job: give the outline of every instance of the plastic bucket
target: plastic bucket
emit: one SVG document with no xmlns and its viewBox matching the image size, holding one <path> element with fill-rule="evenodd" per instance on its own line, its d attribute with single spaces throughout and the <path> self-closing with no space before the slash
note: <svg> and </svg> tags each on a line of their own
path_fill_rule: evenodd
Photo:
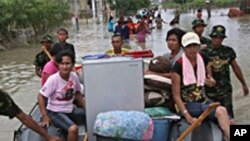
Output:
<svg viewBox="0 0 250 141">
<path fill-rule="evenodd" d="M 171 123 L 171 120 L 167 119 L 153 119 L 154 126 L 154 130 L 153 137 L 151 141 L 167 141 L 168 139 L 169 132 L 169 128 Z"/>
</svg>

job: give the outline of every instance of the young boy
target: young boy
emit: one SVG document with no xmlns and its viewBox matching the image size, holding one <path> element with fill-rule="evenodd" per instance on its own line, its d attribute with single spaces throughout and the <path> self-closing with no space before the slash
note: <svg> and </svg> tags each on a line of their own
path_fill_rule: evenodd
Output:
<svg viewBox="0 0 250 141">
<path fill-rule="evenodd" d="M 66 41 L 68 38 L 68 31 L 64 28 L 59 28 L 57 32 L 57 35 L 56 36 L 58 40 L 58 42 L 53 45 L 50 51 L 50 52 L 52 56 L 56 56 L 60 51 L 65 50 L 70 50 L 72 53 L 74 57 L 74 61 L 75 59 L 75 52 L 74 45 L 66 42 Z"/>
</svg>

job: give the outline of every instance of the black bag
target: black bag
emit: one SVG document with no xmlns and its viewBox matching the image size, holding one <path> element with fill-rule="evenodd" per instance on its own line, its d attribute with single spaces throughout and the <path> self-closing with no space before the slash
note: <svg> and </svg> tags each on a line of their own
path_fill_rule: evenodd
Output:
<svg viewBox="0 0 250 141">
<path fill-rule="evenodd" d="M 151 71 L 161 73 L 169 73 L 171 70 L 171 64 L 170 60 L 162 56 L 158 56 L 154 58 L 150 61 L 149 65 L 149 69 L 148 67 L 149 71 Z"/>
</svg>

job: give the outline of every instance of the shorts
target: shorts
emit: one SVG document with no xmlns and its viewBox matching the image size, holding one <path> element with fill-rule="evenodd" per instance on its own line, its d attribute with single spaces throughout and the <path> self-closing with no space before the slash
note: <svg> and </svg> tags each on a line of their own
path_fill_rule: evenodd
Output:
<svg viewBox="0 0 250 141">
<path fill-rule="evenodd" d="M 186 107 L 191 116 L 198 118 L 208 107 L 211 102 L 212 101 L 209 101 L 205 103 L 191 102 L 186 103 Z M 215 109 L 213 109 L 209 114 L 207 118 L 211 120 L 216 121 L 215 113 Z"/>
<path fill-rule="evenodd" d="M 15 116 L 23 111 L 17 106 L 13 100 L 9 95 L 8 93 L 0 89 L 0 115 L 7 116 L 11 119 L 15 117 L 17 117 Z"/>
<path fill-rule="evenodd" d="M 224 95 L 219 97 L 210 97 L 210 99 L 216 102 L 220 102 L 222 106 L 223 106 L 227 109 L 228 115 L 229 113 L 230 118 L 234 118 L 233 106 L 232 101 L 232 93 L 228 93 Z"/>
<path fill-rule="evenodd" d="M 55 112 L 48 110 L 48 114 L 50 118 L 52 121 L 52 123 L 55 127 L 60 128 L 67 132 L 69 127 L 75 124 L 80 124 L 76 121 L 80 121 L 80 122 L 85 124 L 86 126 L 86 114 L 84 109 L 82 108 L 77 108 L 75 107 L 72 112 L 73 113 L 65 113 Z"/>
</svg>

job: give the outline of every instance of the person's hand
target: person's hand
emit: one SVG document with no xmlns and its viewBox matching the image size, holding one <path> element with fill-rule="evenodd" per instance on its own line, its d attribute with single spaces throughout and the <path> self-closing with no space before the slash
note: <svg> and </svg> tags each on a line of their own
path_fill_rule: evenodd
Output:
<svg viewBox="0 0 250 141">
<path fill-rule="evenodd" d="M 50 119 L 48 115 L 44 115 L 43 117 L 42 115 L 42 122 L 40 122 L 40 125 L 43 127 L 49 127 L 50 121 Z"/>
<path fill-rule="evenodd" d="M 62 140 L 58 137 L 52 137 L 47 140 L 49 141 L 60 141 Z"/>
<path fill-rule="evenodd" d="M 237 122 L 233 119 L 230 119 L 230 125 L 235 125 L 236 123 Z"/>
<path fill-rule="evenodd" d="M 249 94 L 249 90 L 247 86 L 245 84 L 242 88 L 244 93 L 244 96 L 247 96 Z"/>
<path fill-rule="evenodd" d="M 185 115 L 184 116 L 186 120 L 189 124 L 193 124 L 197 119 L 197 118 L 192 117 L 188 112 L 183 114 Z"/>
<path fill-rule="evenodd" d="M 207 45 L 206 44 L 202 44 L 201 43 L 200 48 L 203 49 L 207 48 Z"/>
<path fill-rule="evenodd" d="M 189 124 L 192 124 L 198 119 L 190 116 L 191 117 L 187 118 L 186 119 Z"/>
<path fill-rule="evenodd" d="M 208 87 L 212 87 L 216 85 L 216 81 L 211 77 L 209 76 L 205 79 L 205 83 Z"/>
</svg>

